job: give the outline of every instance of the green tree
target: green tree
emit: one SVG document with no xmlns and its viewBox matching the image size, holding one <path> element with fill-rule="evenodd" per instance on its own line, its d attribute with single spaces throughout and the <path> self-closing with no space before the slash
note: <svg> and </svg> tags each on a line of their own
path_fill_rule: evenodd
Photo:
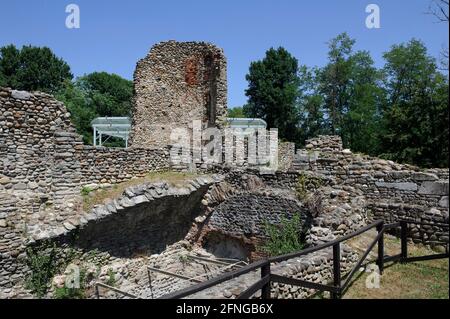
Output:
<svg viewBox="0 0 450 319">
<path fill-rule="evenodd" d="M 327 129 L 325 123 L 324 112 L 323 108 L 324 102 L 322 96 L 318 93 L 317 80 L 318 69 L 309 69 L 305 66 L 301 66 L 299 69 L 299 97 L 298 102 L 300 129 L 300 143 L 303 147 L 305 141 L 310 138 L 315 137 L 321 134 L 327 134 Z"/>
<path fill-rule="evenodd" d="M 245 118 L 246 116 L 244 112 L 244 108 L 242 107 L 236 107 L 234 108 L 228 109 L 228 117 L 231 118 Z"/>
<path fill-rule="evenodd" d="M 55 93 L 63 87 L 66 80 L 71 80 L 73 76 L 70 71 L 70 68 L 66 62 L 59 58 L 47 47 L 41 47 L 25 46 L 20 50 L 13 45 L 11 45 L 0 48 L 0 85 L 9 87 L 20 90 L 33 91 L 41 91 L 49 93 Z"/>
<path fill-rule="evenodd" d="M 93 135 L 91 123 L 94 118 L 98 117 L 98 113 L 93 104 L 89 102 L 88 95 L 85 91 L 81 89 L 77 83 L 72 83 L 71 81 L 67 81 L 64 88 L 59 91 L 55 96 L 56 98 L 64 103 L 71 115 L 71 121 L 75 126 L 79 134 L 83 136 L 83 140 L 85 144 L 92 144 Z"/>
<path fill-rule="evenodd" d="M 355 40 L 350 38 L 347 33 L 342 33 L 329 42 L 328 64 L 317 72 L 316 80 L 317 84 L 316 92 L 323 98 L 323 110 L 326 129 L 323 131 L 333 134 L 340 135 L 345 146 L 350 148 L 354 151 L 375 155 L 379 150 L 380 144 L 378 139 L 379 135 L 379 125 L 381 114 L 381 108 L 384 102 L 384 91 L 381 87 L 382 73 L 374 67 L 374 63 L 368 51 L 353 51 Z M 319 103 L 319 97 L 315 97 L 315 104 Z"/>
<path fill-rule="evenodd" d="M 358 51 L 350 57 L 350 63 L 351 67 L 348 104 L 348 108 L 343 115 L 342 129 L 341 136 L 345 145 L 349 147 L 354 151 L 361 152 L 372 155 L 376 155 L 379 150 L 380 144 L 379 140 L 380 130 L 381 111 L 382 106 L 385 102 L 385 91 L 381 88 L 382 73 L 374 67 L 374 63 L 368 51 Z"/>
<path fill-rule="evenodd" d="M 343 115 L 348 109 L 348 102 L 351 95 L 350 90 L 352 66 L 351 56 L 353 47 L 355 40 L 351 39 L 347 33 L 342 33 L 329 42 L 328 63 L 325 67 L 321 69 L 318 75 L 319 86 L 318 91 L 324 98 L 327 123 L 331 134 L 340 134 L 342 130 Z"/>
<path fill-rule="evenodd" d="M 448 141 L 449 137 L 448 126 L 449 121 L 448 98 L 448 79 L 438 71 L 435 59 L 427 54 L 427 50 L 423 43 L 414 39 L 406 44 L 394 45 L 384 56 L 386 63 L 384 70 L 386 74 L 386 87 L 388 99 L 383 120 L 385 133 L 382 138 L 385 157 L 401 162 L 411 163 L 426 167 L 435 166 L 448 167 Z"/>
<path fill-rule="evenodd" d="M 250 117 L 261 118 L 267 122 L 269 128 L 278 128 L 279 132 L 279 137 L 294 142 L 298 140 L 298 113 L 297 104 L 299 80 L 298 75 L 298 61 L 284 48 L 281 47 L 277 49 L 272 48 L 267 51 L 264 59 L 260 61 L 252 62 L 250 66 L 249 73 L 246 77 L 249 84 L 246 94 L 248 97 L 248 104 L 244 109 L 246 114 Z"/>
<path fill-rule="evenodd" d="M 133 89 L 133 85 L 131 81 L 124 79 L 117 75 L 103 72 L 100 73 L 96 72 L 79 78 L 73 83 L 67 80 L 63 89 L 56 94 L 56 98 L 65 103 L 65 104 L 72 116 L 72 120 L 78 131 L 83 137 L 84 142 L 88 144 L 92 143 L 92 132 L 91 123 L 94 118 L 99 117 L 117 117 L 130 116 L 132 103 Z M 112 138 L 110 143 L 104 146 L 122 146 L 123 142 L 119 140 Z"/>
<path fill-rule="evenodd" d="M 130 116 L 131 114 L 132 99 L 133 95 L 133 83 L 115 74 L 111 74 L 104 72 L 95 72 L 77 79 L 76 83 L 87 95 L 89 102 L 100 116 Z"/>
</svg>

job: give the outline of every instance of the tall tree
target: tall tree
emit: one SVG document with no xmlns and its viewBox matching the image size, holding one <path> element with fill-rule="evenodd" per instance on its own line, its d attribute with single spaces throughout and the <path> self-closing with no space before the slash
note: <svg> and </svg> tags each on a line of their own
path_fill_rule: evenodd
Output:
<svg viewBox="0 0 450 319">
<path fill-rule="evenodd" d="M 269 128 L 278 128 L 280 138 L 292 141 L 298 141 L 298 113 L 297 104 L 299 79 L 298 76 L 298 61 L 284 48 L 281 47 L 277 49 L 272 48 L 267 51 L 264 59 L 256 62 L 252 62 L 248 74 L 246 78 L 249 84 L 246 94 L 248 97 L 248 104 L 245 108 L 245 111 L 249 117 L 261 118 L 267 122 Z"/>
<path fill-rule="evenodd" d="M 41 47 L 25 46 L 19 50 L 14 45 L 11 45 L 0 48 L 0 85 L 7 86 L 20 90 L 33 91 L 41 91 L 49 93 L 55 93 L 63 87 L 66 80 L 71 80 L 73 76 L 70 71 L 70 68 L 66 62 L 59 58 L 47 47 Z"/>
<path fill-rule="evenodd" d="M 303 145 L 306 140 L 328 132 L 326 127 L 323 106 L 324 108 L 324 100 L 318 91 L 317 75 L 319 71 L 318 69 L 310 69 L 305 66 L 301 66 L 299 69 L 299 97 L 298 101 L 299 111 L 300 133 L 300 144 Z"/>
<path fill-rule="evenodd" d="M 115 74 L 111 74 L 104 72 L 95 72 L 77 79 L 77 85 L 86 92 L 89 102 L 100 116 L 131 116 L 131 110 L 133 91 L 133 86 L 132 82 L 121 77 Z"/>
<path fill-rule="evenodd" d="M 347 33 L 342 33 L 329 42 L 328 64 L 318 71 L 317 81 L 318 85 L 317 92 L 324 98 L 324 107 L 325 119 L 330 133 L 341 136 L 345 146 L 353 150 L 370 154 L 376 154 L 379 145 L 377 137 L 381 106 L 383 102 L 383 91 L 380 87 L 381 73 L 374 67 L 374 63 L 368 51 L 353 51 L 355 40 L 350 38 Z"/>
<path fill-rule="evenodd" d="M 427 50 L 423 43 L 413 39 L 408 43 L 393 46 L 390 51 L 383 54 L 386 60 L 385 71 L 387 76 L 386 81 L 386 87 L 388 95 L 388 104 L 384 120 L 384 126 L 386 133 L 383 139 L 383 146 L 386 157 L 402 162 L 414 163 L 423 166 L 448 166 L 448 125 L 449 121 L 448 96 L 448 79 L 439 72 L 434 58 L 427 54 Z"/>
<path fill-rule="evenodd" d="M 373 60 L 368 51 L 358 51 L 349 58 L 351 68 L 349 90 L 348 108 L 343 115 L 342 131 L 341 134 L 344 144 L 348 146 L 354 151 L 361 152 L 372 155 L 376 155 L 379 150 L 379 138 L 380 132 L 379 128 L 382 112 L 382 107 L 385 103 L 385 93 L 381 86 L 382 73 L 375 68 Z"/>
<path fill-rule="evenodd" d="M 350 89 L 351 61 L 350 59 L 355 41 L 349 37 L 347 33 L 342 33 L 329 42 L 328 63 L 320 72 L 319 77 L 319 92 L 324 98 L 328 124 L 331 134 L 340 134 L 342 130 L 342 125 L 343 115 L 348 109 L 348 103 L 350 95 Z"/>
</svg>

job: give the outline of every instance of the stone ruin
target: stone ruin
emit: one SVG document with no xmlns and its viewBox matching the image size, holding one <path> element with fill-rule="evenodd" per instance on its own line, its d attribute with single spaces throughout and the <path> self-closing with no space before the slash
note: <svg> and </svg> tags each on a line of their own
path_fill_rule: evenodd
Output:
<svg viewBox="0 0 450 319">
<path fill-rule="evenodd" d="M 449 169 L 423 169 L 354 153 L 343 148 L 341 138 L 334 136 L 322 136 L 309 140 L 304 150 L 295 150 L 292 144 L 282 144 L 280 148 L 282 166 L 273 174 L 261 174 L 257 167 L 245 166 L 234 168 L 216 165 L 198 170 L 196 174 L 175 185 L 167 181 L 132 183 L 134 179 L 144 177 L 150 172 L 174 171 L 169 155 L 167 130 L 175 125 L 188 126 L 194 117 L 219 126 L 226 115 L 226 86 L 225 59 L 221 50 L 204 43 L 177 43 L 173 41 L 157 45 L 146 59 L 138 64 L 135 83 L 136 89 L 133 125 L 133 147 L 129 149 L 96 148 L 84 145 L 71 122 L 65 106 L 48 94 L 22 92 L 0 87 L 0 298 L 30 297 L 32 293 L 23 286 L 31 271 L 27 263 L 29 247 L 42 254 L 46 253 L 45 242 L 55 243 L 59 260 L 74 258 L 87 267 L 88 272 L 96 281 L 107 282 L 111 269 L 118 288 L 142 298 L 158 297 L 190 285 L 190 281 L 160 274 L 153 279 L 154 286 L 149 290 L 147 266 L 194 278 L 205 274 L 206 264 L 199 262 L 185 263 L 191 254 L 211 259 L 228 258 L 249 262 L 265 257 L 258 246 L 267 238 L 263 227 L 266 221 L 276 224 L 284 217 L 300 213 L 306 244 L 312 246 L 348 234 L 377 219 L 393 222 L 406 218 L 429 223 L 448 223 Z M 324 251 L 273 266 L 277 272 L 300 279 L 326 283 L 332 278 L 332 251 Z M 254 282 L 259 274 L 251 273 L 243 277 L 193 296 L 211 298 L 233 298 Z M 449 233 L 438 226 L 411 227 L 409 235 L 411 241 L 433 246 L 448 244 Z M 92 189 L 112 189 L 123 182 L 132 182 L 122 193 L 88 209 L 83 208 L 82 190 L 87 186 Z M 311 295 L 311 291 L 274 285 L 273 295 L 280 298 L 303 298 Z M 341 252 L 343 269 L 352 268 L 359 254 L 344 244 Z M 54 278 L 55 287 L 64 283 L 64 273 Z M 104 297 L 123 298 L 120 294 L 109 294 Z M 214 269 L 215 276 L 225 270 Z M 177 105 L 185 102 L 186 110 Z"/>
<path fill-rule="evenodd" d="M 211 44 L 202 42 L 180 42 L 170 41 L 157 44 L 152 49 L 147 57 L 138 62 L 134 76 L 134 88 L 135 92 L 131 138 L 131 147 L 144 148 L 166 147 L 170 142 L 170 133 L 173 128 L 192 128 L 193 120 L 199 120 L 209 127 L 223 127 L 227 116 L 227 65 L 225 56 L 222 50 Z"/>
</svg>

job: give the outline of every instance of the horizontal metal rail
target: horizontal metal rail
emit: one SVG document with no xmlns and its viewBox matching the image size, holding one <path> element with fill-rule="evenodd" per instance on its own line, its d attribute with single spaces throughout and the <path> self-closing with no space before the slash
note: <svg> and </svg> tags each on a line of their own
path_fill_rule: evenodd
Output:
<svg viewBox="0 0 450 319">
<path fill-rule="evenodd" d="M 449 253 L 443 253 L 441 254 L 437 254 L 424 256 L 408 257 L 405 259 L 403 259 L 403 262 L 413 262 L 422 261 L 433 260 L 438 259 L 449 258 Z"/>
<path fill-rule="evenodd" d="M 267 275 L 251 286 L 237 297 L 237 299 L 248 299 L 253 296 L 256 292 L 260 290 L 266 285 L 270 283 L 271 279 L 271 275 Z"/>
<path fill-rule="evenodd" d="M 347 288 L 350 283 L 352 278 L 356 272 L 357 271 L 358 271 L 364 261 L 383 235 L 384 233 L 384 229 L 379 232 L 379 233 L 373 241 L 369 246 L 363 255 L 356 264 L 348 275 L 346 280 L 340 289 L 344 290 Z"/>
<path fill-rule="evenodd" d="M 340 288 L 333 286 L 315 283 L 302 280 L 293 278 L 286 277 L 274 274 L 271 274 L 271 282 L 279 283 L 288 285 L 299 286 L 306 288 L 332 292 L 338 293 L 340 290 Z"/>
<path fill-rule="evenodd" d="M 401 258 L 401 254 L 396 254 L 398 255 L 391 256 L 387 256 L 383 258 L 383 263 L 394 262 L 399 261 Z"/>
<path fill-rule="evenodd" d="M 246 264 L 245 262 L 240 260 L 234 259 L 229 259 L 219 258 L 213 259 L 197 256 L 190 255 L 186 255 L 188 258 L 216 264 L 224 265 L 237 264 L 242 263 Z"/>
<path fill-rule="evenodd" d="M 278 283 L 331 292 L 333 298 L 340 298 L 342 294 L 350 285 L 352 278 L 374 248 L 378 243 L 378 256 L 377 263 L 382 273 L 385 262 L 396 261 L 406 262 L 444 258 L 449 258 L 449 253 L 417 257 L 407 257 L 407 224 L 428 225 L 428 223 L 423 223 L 412 221 L 403 220 L 399 222 L 385 225 L 382 220 L 378 220 L 352 233 L 335 240 L 310 248 L 301 251 L 261 260 L 237 270 L 223 274 L 218 277 L 161 297 L 160 299 L 182 298 L 256 270 L 260 269 L 262 278 L 243 292 L 238 298 L 242 299 L 249 298 L 254 295 L 257 291 L 262 290 L 261 298 L 264 299 L 270 298 L 270 283 Z M 333 285 L 325 285 L 282 276 L 270 273 L 270 267 L 271 263 L 277 263 L 299 257 L 325 249 L 333 246 Z M 348 274 L 343 285 L 341 285 L 340 250 L 340 243 L 360 235 L 373 228 L 377 228 L 378 233 L 357 263 Z M 401 253 L 393 256 L 384 256 L 384 233 L 390 229 L 401 227 Z M 448 224 L 429 224 L 433 226 L 441 226 L 448 227 Z"/>
<path fill-rule="evenodd" d="M 177 299 L 185 297 L 203 290 L 240 276 L 248 273 L 270 263 L 266 260 L 261 260 L 237 270 L 227 273 L 221 275 L 217 277 L 206 282 L 203 282 L 184 289 L 177 292 L 171 293 L 158 299 Z"/>
<path fill-rule="evenodd" d="M 374 228 L 383 223 L 384 222 L 380 220 L 373 223 L 364 227 L 353 233 L 347 235 L 340 238 L 314 247 L 308 248 L 299 252 L 292 253 L 276 257 L 269 258 L 270 263 L 275 263 L 284 261 L 305 255 L 334 246 L 335 244 L 340 243 L 346 241 L 363 233 L 373 228 Z"/>
<path fill-rule="evenodd" d="M 101 287 L 115 292 L 123 295 L 130 298 L 135 299 L 143 299 L 137 296 L 126 292 L 111 286 L 104 284 L 105 283 L 96 282 L 95 285 L 95 287 L 97 299 L 100 299 L 99 287 Z"/>
<path fill-rule="evenodd" d="M 176 277 L 183 280 L 192 281 L 196 283 L 198 283 L 203 282 L 197 279 L 193 278 L 192 278 L 179 274 L 169 271 L 163 270 L 149 266 L 147 266 L 148 270 L 153 272 L 157 272 L 166 275 Z"/>
<path fill-rule="evenodd" d="M 207 272 L 203 274 L 194 277 L 191 279 L 198 279 L 209 276 L 219 273 L 222 273 L 226 271 L 235 267 L 241 268 L 244 267 L 240 265 L 240 262 L 233 264 L 229 264 L 226 266 L 222 268 L 217 269 L 213 271 Z"/>
</svg>

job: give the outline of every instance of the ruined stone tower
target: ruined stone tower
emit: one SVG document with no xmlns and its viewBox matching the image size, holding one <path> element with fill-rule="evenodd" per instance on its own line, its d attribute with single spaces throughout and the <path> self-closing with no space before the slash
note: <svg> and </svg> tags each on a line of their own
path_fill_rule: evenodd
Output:
<svg viewBox="0 0 450 319">
<path fill-rule="evenodd" d="M 170 144 L 170 134 L 172 129 L 180 127 L 191 128 L 193 120 L 201 120 L 207 126 L 216 126 L 221 128 L 227 116 L 227 92 L 226 59 L 222 50 L 211 44 L 203 42 L 182 42 L 171 41 L 159 43 L 153 47 L 147 57 L 138 62 L 134 77 L 134 87 L 135 91 L 131 140 L 131 147 L 148 148 L 162 147 Z"/>
</svg>

